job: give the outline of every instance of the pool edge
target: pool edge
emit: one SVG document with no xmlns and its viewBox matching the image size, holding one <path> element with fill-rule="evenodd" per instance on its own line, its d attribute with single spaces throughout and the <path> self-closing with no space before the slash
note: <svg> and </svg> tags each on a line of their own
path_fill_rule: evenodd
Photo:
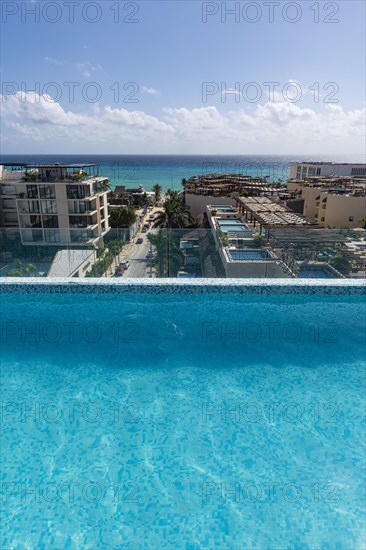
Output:
<svg viewBox="0 0 366 550">
<path fill-rule="evenodd" d="M 95 279 L 91 278 L 85 279 L 56 278 L 52 279 L 28 278 L 8 278 L 0 283 L 0 294 L 25 293 L 30 294 L 53 293 L 116 293 L 120 294 L 129 293 L 154 294 L 203 294 L 207 293 L 260 294 L 312 294 L 361 295 L 365 294 L 366 286 L 366 280 L 344 279 L 239 279 L 153 279 Z"/>
</svg>

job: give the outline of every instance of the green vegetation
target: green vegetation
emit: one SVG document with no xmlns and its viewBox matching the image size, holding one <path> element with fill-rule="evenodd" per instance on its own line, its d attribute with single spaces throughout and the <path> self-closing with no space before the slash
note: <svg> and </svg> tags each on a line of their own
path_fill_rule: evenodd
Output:
<svg viewBox="0 0 366 550">
<path fill-rule="evenodd" d="M 253 235 L 253 246 L 258 247 L 260 247 L 264 245 L 266 241 L 265 236 L 258 233 Z"/>
<path fill-rule="evenodd" d="M 154 200 L 155 198 L 155 204 L 157 204 L 161 198 L 162 186 L 158 184 L 154 184 L 152 188 L 153 191 L 155 195 Z"/>
<path fill-rule="evenodd" d="M 282 178 L 278 178 L 276 182 L 274 182 L 274 186 L 277 188 L 282 188 L 284 184 L 284 183 Z"/>
<path fill-rule="evenodd" d="M 366 217 L 364 217 L 359 220 L 358 221 L 362 226 L 363 229 L 366 229 Z"/>
<path fill-rule="evenodd" d="M 193 219 L 188 208 L 187 207 L 177 191 L 167 190 L 167 198 L 164 204 L 163 210 L 156 215 L 154 226 L 156 228 L 165 228 L 169 229 L 186 227 L 189 223 L 193 223 Z"/>
<path fill-rule="evenodd" d="M 229 240 L 227 234 L 222 231 L 218 230 L 217 233 L 218 237 L 221 242 L 223 247 L 228 247 L 229 245 Z"/>
<path fill-rule="evenodd" d="M 26 172 L 23 178 L 21 179 L 25 182 L 36 182 L 38 178 L 38 174 L 35 172 Z"/>
<path fill-rule="evenodd" d="M 131 226 L 136 221 L 137 217 L 134 207 L 127 207 L 121 206 L 123 207 L 111 208 L 109 209 L 110 215 L 110 226 L 113 228 L 127 228 Z"/>
<path fill-rule="evenodd" d="M 347 257 L 341 252 L 337 252 L 330 261 L 330 265 L 336 269 L 336 270 L 345 275 L 348 275 L 351 270 L 351 263 Z"/>
<path fill-rule="evenodd" d="M 123 242 L 117 240 L 108 242 L 108 247 L 104 247 L 98 248 L 96 252 L 97 256 L 97 262 L 92 266 L 91 270 L 86 273 L 85 277 L 102 277 L 107 270 L 111 267 L 116 256 L 122 251 L 124 244 Z"/>
<path fill-rule="evenodd" d="M 30 263 L 23 265 L 23 262 L 20 259 L 16 260 L 17 267 L 6 274 L 10 277 L 34 277 L 38 276 L 38 270 L 36 265 L 32 263 Z"/>
<path fill-rule="evenodd" d="M 183 263 L 183 255 L 179 246 L 180 240 L 180 236 L 174 234 L 174 231 L 164 230 L 160 229 L 157 233 L 148 235 L 148 240 L 153 244 L 156 249 L 157 254 L 154 263 L 158 277 L 175 277 Z"/>
</svg>

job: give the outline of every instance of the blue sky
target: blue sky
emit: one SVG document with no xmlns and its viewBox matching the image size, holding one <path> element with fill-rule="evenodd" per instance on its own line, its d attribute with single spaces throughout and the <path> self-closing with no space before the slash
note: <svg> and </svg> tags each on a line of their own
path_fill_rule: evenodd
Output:
<svg viewBox="0 0 366 550">
<path fill-rule="evenodd" d="M 365 3 L 361 1 L 321 2 L 273 2 L 273 21 L 270 23 L 270 7 L 264 2 L 208 2 L 192 1 L 98 2 L 74 1 L 74 20 L 70 22 L 70 8 L 65 1 L 4 1 L 2 5 L 2 151 L 9 153 L 69 153 L 73 152 L 116 153 L 363 153 L 365 145 Z M 269 82 L 277 82 L 274 95 L 269 96 Z M 70 86 L 67 82 L 74 83 L 74 99 L 70 102 Z M 236 8 L 235 14 L 224 13 Z M 210 92 L 203 98 L 203 89 Z"/>
</svg>

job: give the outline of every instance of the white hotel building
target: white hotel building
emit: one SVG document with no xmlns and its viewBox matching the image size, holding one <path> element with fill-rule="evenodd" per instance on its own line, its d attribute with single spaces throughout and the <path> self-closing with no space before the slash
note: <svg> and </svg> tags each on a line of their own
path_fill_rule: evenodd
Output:
<svg viewBox="0 0 366 550">
<path fill-rule="evenodd" d="M 303 180 L 306 178 L 315 176 L 318 177 L 362 177 L 366 178 L 366 164 L 360 163 L 342 163 L 320 162 L 291 162 L 290 173 L 289 179 Z"/>
<path fill-rule="evenodd" d="M 69 245 L 76 246 L 101 243 L 103 237 L 109 230 L 108 197 L 109 190 L 108 178 L 101 176 L 97 165 L 91 164 L 66 165 L 66 164 L 16 165 L 5 164 L 0 167 L 0 227 L 5 229 L 8 234 L 19 234 L 23 245 Z"/>
</svg>

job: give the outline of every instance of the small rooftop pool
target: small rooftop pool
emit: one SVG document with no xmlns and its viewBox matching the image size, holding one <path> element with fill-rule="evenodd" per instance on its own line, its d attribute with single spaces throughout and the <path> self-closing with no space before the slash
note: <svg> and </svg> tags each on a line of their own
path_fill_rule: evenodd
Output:
<svg viewBox="0 0 366 550">
<path fill-rule="evenodd" d="M 233 206 L 227 205 L 211 205 L 209 209 L 212 211 L 213 210 L 215 210 L 225 212 L 225 211 L 230 212 L 236 212 L 236 210 Z"/>
<path fill-rule="evenodd" d="M 259 249 L 247 249 L 239 250 L 229 249 L 228 252 L 229 258 L 234 261 L 239 261 L 262 260 L 266 260 L 273 259 L 275 256 L 268 251 Z"/>
<path fill-rule="evenodd" d="M 218 225 L 221 231 L 226 232 L 239 232 L 246 233 L 250 234 L 251 232 L 250 228 L 245 224 L 239 220 L 222 220 L 218 219 Z"/>
<path fill-rule="evenodd" d="M 244 222 L 241 220 L 233 218 L 233 219 L 218 218 L 218 223 L 221 225 L 229 225 L 233 224 L 240 225 L 244 225 Z"/>
<path fill-rule="evenodd" d="M 325 265 L 317 266 L 313 266 L 307 265 L 305 266 L 301 266 L 299 276 L 300 278 L 311 279 L 316 279 L 314 278 L 323 279 L 336 279 L 338 276 L 336 272 L 329 266 Z"/>
</svg>

